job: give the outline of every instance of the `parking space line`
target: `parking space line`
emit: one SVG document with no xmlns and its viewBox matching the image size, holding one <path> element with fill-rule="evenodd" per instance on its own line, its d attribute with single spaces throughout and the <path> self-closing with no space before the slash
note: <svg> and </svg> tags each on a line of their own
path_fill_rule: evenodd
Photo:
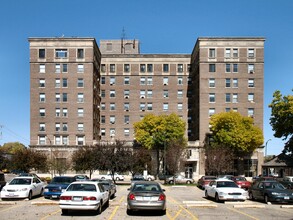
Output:
<svg viewBox="0 0 293 220">
<path fill-rule="evenodd" d="M 191 216 L 193 220 L 198 220 L 198 218 L 185 208 L 181 205 L 180 206 L 181 208 Z"/>
<path fill-rule="evenodd" d="M 226 207 L 228 208 L 226 209 L 232 210 L 230 211 L 236 212 L 240 214 L 244 215 L 250 218 L 257 220 L 259 220 L 259 219 L 246 213 L 240 211 L 233 208 Z"/>
<path fill-rule="evenodd" d="M 112 212 L 109 218 L 107 219 L 109 220 L 113 219 L 113 218 L 115 215 L 117 211 L 120 206 L 119 204 L 118 206 L 116 206 L 114 210 Z"/>
<path fill-rule="evenodd" d="M 56 214 L 61 212 L 61 210 L 59 209 L 56 211 L 48 214 L 39 220 L 43 220 L 46 219 L 51 216 L 56 215 Z"/>
</svg>

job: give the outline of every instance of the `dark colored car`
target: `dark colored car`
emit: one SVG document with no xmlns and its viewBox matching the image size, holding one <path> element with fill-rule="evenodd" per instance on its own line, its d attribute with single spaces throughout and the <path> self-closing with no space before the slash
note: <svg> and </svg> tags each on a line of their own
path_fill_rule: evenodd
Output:
<svg viewBox="0 0 293 220">
<path fill-rule="evenodd" d="M 250 182 L 244 177 L 238 176 L 234 176 L 236 177 L 232 177 L 232 179 L 239 187 L 244 189 L 247 190 L 251 187 L 251 182 Z"/>
<path fill-rule="evenodd" d="M 198 180 L 198 184 L 197 182 L 199 188 L 204 189 L 205 189 L 206 186 L 213 180 L 217 179 L 217 177 L 215 176 L 203 176 Z"/>
<path fill-rule="evenodd" d="M 265 180 L 267 181 L 258 181 L 252 185 L 252 186 L 249 190 L 249 198 L 252 200 L 261 200 L 265 202 L 265 203 L 272 202 L 293 202 L 293 191 L 291 190 L 286 189 L 282 184 L 277 181 L 271 181 Z"/>
<path fill-rule="evenodd" d="M 146 210 L 153 210 L 160 211 L 162 215 L 166 215 L 166 196 L 164 193 L 165 190 L 161 188 L 159 184 L 157 182 L 149 181 L 138 181 L 134 183 L 132 187 L 128 189 L 130 191 L 127 197 L 127 214 L 130 215 L 135 211 Z"/>
<path fill-rule="evenodd" d="M 76 179 L 75 177 L 67 176 L 56 176 L 58 177 L 54 177 L 50 183 L 45 187 L 43 195 L 44 195 L 44 198 L 51 199 L 59 199 L 62 192 L 64 192 L 68 185 L 73 182 L 77 180 Z"/>
<path fill-rule="evenodd" d="M 112 200 L 115 196 L 117 189 L 116 191 L 116 186 L 112 180 L 109 180 L 95 179 L 90 180 L 93 181 L 98 182 L 102 184 L 105 190 L 109 191 L 109 195 Z"/>
</svg>

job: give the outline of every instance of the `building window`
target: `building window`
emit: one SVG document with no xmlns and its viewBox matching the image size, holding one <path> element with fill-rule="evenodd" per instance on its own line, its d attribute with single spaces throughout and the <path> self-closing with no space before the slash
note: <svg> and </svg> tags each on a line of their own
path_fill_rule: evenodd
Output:
<svg viewBox="0 0 293 220">
<path fill-rule="evenodd" d="M 163 64 L 163 72 L 166 72 L 164 73 L 169 72 L 169 64 Z"/>
<path fill-rule="evenodd" d="M 147 103 L 147 109 L 148 111 L 152 111 L 153 109 L 152 103 Z"/>
<path fill-rule="evenodd" d="M 216 72 L 216 64 L 209 64 L 209 72 Z"/>
<path fill-rule="evenodd" d="M 238 58 L 239 54 L 238 56 L 238 50 L 239 49 L 235 48 L 233 50 L 233 58 Z"/>
<path fill-rule="evenodd" d="M 140 98 L 145 98 L 146 91 L 144 90 L 140 90 Z"/>
<path fill-rule="evenodd" d="M 248 96 L 248 101 L 250 102 L 254 102 L 254 93 L 249 93 Z"/>
<path fill-rule="evenodd" d="M 40 123 L 39 126 L 39 131 L 42 131 L 40 132 L 45 131 L 45 123 Z"/>
<path fill-rule="evenodd" d="M 177 72 L 182 73 L 183 71 L 183 64 L 178 64 L 177 67 Z"/>
<path fill-rule="evenodd" d="M 238 64 L 233 64 L 233 72 L 236 73 L 238 72 Z"/>
<path fill-rule="evenodd" d="M 183 104 L 181 103 L 177 103 L 177 109 L 178 111 L 182 111 L 183 109 Z"/>
<path fill-rule="evenodd" d="M 225 112 L 230 112 L 231 110 L 231 108 L 225 108 Z"/>
<path fill-rule="evenodd" d="M 40 59 L 44 59 L 45 57 L 45 49 L 39 49 L 39 57 Z"/>
<path fill-rule="evenodd" d="M 55 64 L 55 73 L 60 73 L 61 71 L 61 65 L 59 64 Z"/>
<path fill-rule="evenodd" d="M 39 87 L 41 88 L 45 88 L 45 79 L 40 79 L 39 82 Z"/>
<path fill-rule="evenodd" d="M 216 50 L 214 48 L 210 48 L 209 51 L 209 58 L 215 58 L 216 56 Z"/>
<path fill-rule="evenodd" d="M 130 95 L 130 91 L 128 90 L 124 90 L 124 98 L 128 99 Z"/>
<path fill-rule="evenodd" d="M 140 64 L 140 72 L 144 73 L 146 70 L 146 65 L 144 64 Z"/>
<path fill-rule="evenodd" d="M 115 128 L 110 128 L 110 137 L 115 137 L 115 132 L 116 134 L 115 129 Z"/>
<path fill-rule="evenodd" d="M 106 83 L 106 79 L 103 75 L 101 78 L 101 84 L 105 85 L 104 84 Z"/>
<path fill-rule="evenodd" d="M 255 50 L 253 48 L 249 48 L 248 51 L 248 58 L 254 58 L 255 56 Z"/>
<path fill-rule="evenodd" d="M 110 85 L 115 85 L 116 79 L 115 77 L 110 77 Z"/>
<path fill-rule="evenodd" d="M 145 103 L 140 103 L 140 109 L 141 111 L 145 111 Z"/>
<path fill-rule="evenodd" d="M 129 85 L 130 83 L 130 78 L 128 77 L 124 77 L 124 85 Z"/>
<path fill-rule="evenodd" d="M 183 90 L 178 90 L 177 93 L 177 98 L 183 98 Z"/>
<path fill-rule="evenodd" d="M 101 103 L 101 110 L 106 110 L 106 106 L 105 103 Z"/>
<path fill-rule="evenodd" d="M 82 123 L 78 123 L 77 128 L 78 131 L 84 131 L 84 124 Z"/>
<path fill-rule="evenodd" d="M 62 126 L 62 130 L 64 131 L 68 131 L 68 124 L 67 123 L 63 123 Z"/>
<path fill-rule="evenodd" d="M 55 131 L 58 132 L 60 131 L 60 123 L 55 123 Z"/>
<path fill-rule="evenodd" d="M 209 81 L 209 87 L 211 88 L 215 88 L 215 79 L 214 78 L 210 78 Z"/>
<path fill-rule="evenodd" d="M 168 85 L 168 77 L 164 77 L 163 80 L 163 85 Z"/>
<path fill-rule="evenodd" d="M 44 108 L 40 108 L 39 110 L 39 114 L 41 117 L 45 117 L 45 109 Z"/>
<path fill-rule="evenodd" d="M 226 88 L 230 88 L 231 86 L 231 79 L 230 78 L 226 78 L 225 82 L 225 86 Z"/>
<path fill-rule="evenodd" d="M 177 84 L 179 85 L 183 85 L 183 77 L 178 77 L 177 80 Z"/>
<path fill-rule="evenodd" d="M 55 88 L 60 88 L 61 87 L 61 83 L 60 79 L 55 79 Z"/>
<path fill-rule="evenodd" d="M 226 103 L 230 103 L 231 101 L 231 94 L 230 93 L 226 93 L 225 98 Z"/>
<path fill-rule="evenodd" d="M 79 103 L 83 103 L 84 101 L 84 94 L 82 93 L 78 93 L 77 98 L 77 102 Z"/>
<path fill-rule="evenodd" d="M 248 116 L 250 117 L 254 117 L 254 108 L 248 108 Z"/>
<path fill-rule="evenodd" d="M 254 73 L 254 64 L 248 64 L 248 73 Z"/>
<path fill-rule="evenodd" d="M 211 103 L 215 103 L 215 93 L 210 93 L 209 96 L 209 102 Z"/>
<path fill-rule="evenodd" d="M 130 104 L 128 103 L 124 103 L 124 111 L 129 111 L 130 107 Z"/>
<path fill-rule="evenodd" d="M 231 49 L 230 48 L 226 48 L 225 51 L 225 56 L 226 58 L 230 58 L 231 56 Z"/>
<path fill-rule="evenodd" d="M 68 54 L 67 53 L 67 49 L 56 49 L 55 52 L 55 57 L 58 58 L 67 58 Z"/>
<path fill-rule="evenodd" d="M 145 85 L 146 84 L 146 80 L 145 77 L 140 77 L 140 85 Z"/>
<path fill-rule="evenodd" d="M 39 72 L 41 73 L 45 73 L 45 64 L 40 64 L 39 67 Z"/>
<path fill-rule="evenodd" d="M 68 82 L 67 78 L 63 78 L 62 81 L 62 86 L 63 88 L 67 88 L 68 86 Z"/>
<path fill-rule="evenodd" d="M 77 85 L 78 88 L 83 88 L 84 86 L 84 79 L 80 78 L 78 78 Z"/>
<path fill-rule="evenodd" d="M 113 73 L 115 72 L 115 64 L 110 64 L 110 72 Z"/>
<path fill-rule="evenodd" d="M 115 124 L 115 116 L 111 115 L 110 118 L 110 124 Z"/>
<path fill-rule="evenodd" d="M 62 64 L 62 71 L 63 73 L 67 73 L 68 71 L 68 64 Z"/>
<path fill-rule="evenodd" d="M 82 108 L 78 108 L 78 109 L 77 113 L 78 117 L 84 117 L 84 109 Z"/>
<path fill-rule="evenodd" d="M 55 115 L 56 117 L 60 117 L 61 116 L 60 112 L 61 112 L 60 108 L 55 108 Z"/>
<path fill-rule="evenodd" d="M 153 85 L 153 78 L 152 77 L 148 77 L 147 80 L 147 85 Z"/>
<path fill-rule="evenodd" d="M 83 59 L 84 57 L 84 49 L 77 49 L 77 58 L 79 59 Z"/>
<path fill-rule="evenodd" d="M 77 136 L 76 142 L 77 140 L 77 145 L 85 145 L 85 137 L 83 136 Z"/>
<path fill-rule="evenodd" d="M 68 101 L 68 97 L 67 93 L 63 93 L 62 96 L 62 102 L 67 102 Z"/>
<path fill-rule="evenodd" d="M 147 98 L 152 98 L 153 94 L 152 90 L 147 90 Z"/>
<path fill-rule="evenodd" d="M 209 117 L 210 117 L 215 114 L 215 108 L 209 108 Z"/>
<path fill-rule="evenodd" d="M 233 88 L 238 88 L 238 80 L 239 79 L 235 78 L 233 80 Z"/>
<path fill-rule="evenodd" d="M 45 102 L 46 101 L 45 94 L 46 93 L 40 93 L 39 96 L 39 102 Z"/>
<path fill-rule="evenodd" d="M 130 73 L 130 64 L 124 64 L 124 72 L 128 73 L 129 71 Z"/>
<path fill-rule="evenodd" d="M 168 103 L 163 103 L 163 111 L 168 111 L 169 107 Z"/>
<path fill-rule="evenodd" d="M 101 90 L 101 97 L 104 98 L 105 98 L 106 94 L 105 96 L 105 90 Z"/>
<path fill-rule="evenodd" d="M 124 136 L 127 137 L 130 135 L 130 131 L 129 128 L 124 128 Z"/>
<path fill-rule="evenodd" d="M 168 98 L 169 97 L 169 93 L 168 90 L 164 90 L 163 92 L 163 96 L 164 98 Z"/>
<path fill-rule="evenodd" d="M 115 98 L 116 94 L 115 90 L 110 90 L 110 98 Z"/>
<path fill-rule="evenodd" d="M 130 120 L 130 119 L 129 115 L 125 115 L 124 118 L 124 122 L 125 124 L 129 124 Z"/>
<path fill-rule="evenodd" d="M 39 136 L 39 145 L 45 145 L 46 143 L 46 137 L 44 136 Z"/>
<path fill-rule="evenodd" d="M 84 65 L 82 64 L 78 64 L 77 72 L 82 73 L 84 72 Z"/>
<path fill-rule="evenodd" d="M 153 71 L 153 64 L 147 64 L 147 71 L 148 73 L 152 73 Z"/>
<path fill-rule="evenodd" d="M 193 84 L 192 83 L 192 78 L 190 77 L 187 78 L 188 84 L 189 85 Z"/>
<path fill-rule="evenodd" d="M 62 111 L 62 117 L 67 117 L 68 115 L 68 109 L 67 108 L 63 108 Z"/>
<path fill-rule="evenodd" d="M 113 111 L 116 109 L 115 103 L 110 103 L 110 110 Z"/>
<path fill-rule="evenodd" d="M 238 103 L 238 94 L 234 93 L 233 96 L 233 103 Z"/>
<path fill-rule="evenodd" d="M 106 118 L 103 114 L 101 117 L 101 123 L 104 124 L 106 123 Z"/>
<path fill-rule="evenodd" d="M 106 136 L 106 132 L 105 128 L 102 128 L 101 131 L 101 136 L 104 136 L 102 137 Z"/>
<path fill-rule="evenodd" d="M 248 79 L 248 86 L 249 88 L 253 88 L 254 86 L 254 79 Z"/>
<path fill-rule="evenodd" d="M 105 64 L 101 64 L 101 72 L 104 73 L 106 72 L 106 65 Z"/>
<path fill-rule="evenodd" d="M 231 72 L 231 64 L 226 64 L 226 72 Z"/>
<path fill-rule="evenodd" d="M 69 141 L 68 136 L 63 136 L 62 139 L 62 144 L 64 145 L 68 145 L 69 143 Z"/>
</svg>

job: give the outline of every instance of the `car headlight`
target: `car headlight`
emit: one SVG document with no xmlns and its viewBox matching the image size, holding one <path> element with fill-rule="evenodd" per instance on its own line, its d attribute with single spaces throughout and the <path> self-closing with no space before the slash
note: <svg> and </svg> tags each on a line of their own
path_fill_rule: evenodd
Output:
<svg viewBox="0 0 293 220">
<path fill-rule="evenodd" d="M 227 195 L 227 193 L 221 192 L 219 192 L 219 195 L 222 196 Z"/>
<path fill-rule="evenodd" d="M 45 187 L 44 192 L 49 192 L 49 190 L 50 189 L 46 188 Z"/>
<path fill-rule="evenodd" d="M 61 192 L 65 192 L 66 189 L 61 189 Z"/>
<path fill-rule="evenodd" d="M 243 191 L 243 196 L 248 196 L 248 192 L 246 190 L 244 193 Z"/>
<path fill-rule="evenodd" d="M 272 191 L 272 195 L 281 195 L 281 193 L 273 192 Z"/>
</svg>

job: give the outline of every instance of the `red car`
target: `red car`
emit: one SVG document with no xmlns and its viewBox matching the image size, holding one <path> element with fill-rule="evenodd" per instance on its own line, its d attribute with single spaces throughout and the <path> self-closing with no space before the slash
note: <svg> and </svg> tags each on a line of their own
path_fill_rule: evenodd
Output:
<svg viewBox="0 0 293 220">
<path fill-rule="evenodd" d="M 244 177 L 238 176 L 236 176 L 231 179 L 241 188 L 248 190 L 249 187 L 250 189 L 251 183 L 252 182 L 246 181 L 248 180 Z"/>
<path fill-rule="evenodd" d="M 202 189 L 205 189 L 205 185 L 206 186 L 212 181 L 218 178 L 215 176 L 202 176 L 198 181 L 198 187 Z"/>
</svg>

